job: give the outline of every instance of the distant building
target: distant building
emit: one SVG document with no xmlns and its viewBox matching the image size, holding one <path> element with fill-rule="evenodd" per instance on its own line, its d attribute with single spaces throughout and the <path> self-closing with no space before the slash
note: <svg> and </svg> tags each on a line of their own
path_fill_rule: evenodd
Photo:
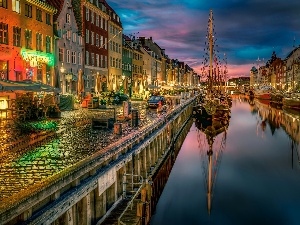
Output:
<svg viewBox="0 0 300 225">
<path fill-rule="evenodd" d="M 84 90 L 83 83 L 83 51 L 84 47 L 82 37 L 82 29 L 79 28 L 78 24 L 82 24 L 82 20 L 76 19 L 73 11 L 80 11 L 80 5 L 76 7 L 75 1 L 67 0 L 49 0 L 49 3 L 58 10 L 58 13 L 54 15 L 54 26 L 55 38 L 54 42 L 55 50 L 55 72 L 56 78 L 54 84 L 55 87 L 59 88 L 62 94 L 73 94 L 78 95 Z"/>
<path fill-rule="evenodd" d="M 85 0 L 82 2 L 83 6 L 83 31 L 85 47 L 85 55 L 84 59 L 85 64 L 84 68 L 85 90 L 88 93 L 94 93 L 98 94 L 103 91 L 107 91 L 109 86 L 108 73 L 108 23 L 109 19 L 108 10 L 105 3 L 98 1 L 93 1 Z"/>
</svg>

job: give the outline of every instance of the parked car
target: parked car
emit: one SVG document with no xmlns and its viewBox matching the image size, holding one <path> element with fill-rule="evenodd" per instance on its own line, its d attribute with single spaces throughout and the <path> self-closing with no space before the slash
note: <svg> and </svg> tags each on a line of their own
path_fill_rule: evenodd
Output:
<svg viewBox="0 0 300 225">
<path fill-rule="evenodd" d="M 166 98 L 165 100 L 164 96 L 156 96 L 154 95 L 150 97 L 147 102 L 147 107 L 150 108 L 158 108 L 160 104 L 162 106 L 166 104 Z"/>
</svg>

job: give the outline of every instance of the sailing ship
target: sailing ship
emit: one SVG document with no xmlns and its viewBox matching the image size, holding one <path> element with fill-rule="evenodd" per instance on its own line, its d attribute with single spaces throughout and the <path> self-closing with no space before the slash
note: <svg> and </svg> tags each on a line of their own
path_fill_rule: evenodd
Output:
<svg viewBox="0 0 300 225">
<path fill-rule="evenodd" d="M 221 64 L 219 58 L 215 49 L 216 43 L 213 21 L 213 13 L 211 9 L 210 11 L 207 33 L 207 42 L 205 42 L 205 53 L 202 70 L 203 75 L 207 80 L 207 88 L 205 98 L 201 99 L 201 103 L 194 107 L 193 114 L 197 117 L 207 116 L 214 117 L 228 117 L 230 113 L 229 106 L 231 102 L 231 98 L 227 96 L 226 89 L 222 87 L 222 83 L 226 83 L 227 69 L 227 61 L 226 59 L 223 67 Z"/>
</svg>

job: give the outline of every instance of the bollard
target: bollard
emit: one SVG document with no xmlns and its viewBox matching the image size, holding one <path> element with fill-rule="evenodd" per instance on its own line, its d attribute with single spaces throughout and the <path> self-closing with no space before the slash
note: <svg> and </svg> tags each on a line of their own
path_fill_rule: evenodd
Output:
<svg viewBox="0 0 300 225">
<path fill-rule="evenodd" d="M 131 112 L 131 123 L 132 127 L 136 127 L 138 126 L 138 122 L 139 118 L 138 111 L 137 109 L 132 109 Z"/>
<path fill-rule="evenodd" d="M 121 135 L 122 133 L 122 123 L 114 123 L 114 134 Z"/>
</svg>

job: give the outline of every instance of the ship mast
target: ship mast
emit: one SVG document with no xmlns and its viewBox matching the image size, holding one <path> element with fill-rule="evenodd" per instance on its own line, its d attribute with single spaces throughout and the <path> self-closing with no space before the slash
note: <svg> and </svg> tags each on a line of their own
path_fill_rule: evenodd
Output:
<svg viewBox="0 0 300 225">
<path fill-rule="evenodd" d="M 213 32 L 213 14 L 212 10 L 210 10 L 209 23 L 208 42 L 209 40 L 209 90 L 212 91 L 213 83 L 212 85 L 213 77 L 213 50 L 214 44 L 213 37 L 214 39 Z"/>
</svg>

